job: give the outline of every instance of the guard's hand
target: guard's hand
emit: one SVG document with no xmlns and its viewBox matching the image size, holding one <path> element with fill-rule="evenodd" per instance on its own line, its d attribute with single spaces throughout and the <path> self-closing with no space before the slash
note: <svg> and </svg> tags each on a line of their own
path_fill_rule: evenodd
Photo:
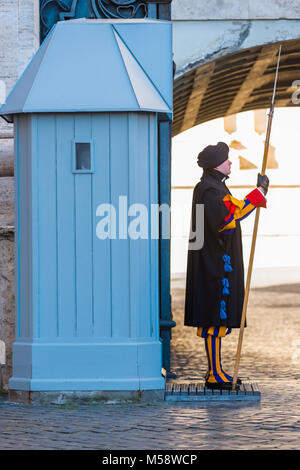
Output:
<svg viewBox="0 0 300 470">
<path fill-rule="evenodd" d="M 262 175 L 259 173 L 258 172 L 257 183 L 257 187 L 261 187 L 263 190 L 265 195 L 267 194 L 269 185 L 269 180 L 267 176 L 268 175 Z"/>
</svg>

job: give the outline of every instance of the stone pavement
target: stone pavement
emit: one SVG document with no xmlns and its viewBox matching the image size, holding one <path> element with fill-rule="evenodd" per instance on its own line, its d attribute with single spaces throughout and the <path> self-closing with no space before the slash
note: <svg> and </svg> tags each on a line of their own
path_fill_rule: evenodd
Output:
<svg viewBox="0 0 300 470">
<path fill-rule="evenodd" d="M 298 449 L 300 441 L 300 318 L 299 314 L 300 300 L 300 283 L 251 289 L 248 313 L 248 326 L 245 332 L 240 371 L 240 376 L 250 378 L 258 383 L 262 394 L 261 402 L 209 403 L 175 403 L 165 402 L 134 404 L 110 404 L 67 406 L 43 406 L 9 403 L 4 395 L 0 401 L 0 449 L 94 449 L 98 450 L 141 449 L 153 450 L 250 449 Z M 173 331 L 172 349 L 173 371 L 177 373 L 180 381 L 202 380 L 206 369 L 206 359 L 202 340 L 196 336 L 194 329 L 183 326 L 184 283 L 177 279 L 172 283 L 172 303 L 174 318 L 178 325 Z M 238 332 L 235 331 L 222 342 L 224 365 L 228 371 L 232 370 Z"/>
</svg>

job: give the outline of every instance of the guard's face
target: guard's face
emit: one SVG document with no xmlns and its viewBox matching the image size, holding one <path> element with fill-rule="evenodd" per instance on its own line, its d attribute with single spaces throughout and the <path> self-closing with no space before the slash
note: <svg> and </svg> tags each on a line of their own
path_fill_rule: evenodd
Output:
<svg viewBox="0 0 300 470">
<path fill-rule="evenodd" d="M 231 168 L 232 162 L 228 159 L 224 161 L 221 165 L 219 165 L 216 169 L 221 172 L 225 175 L 228 176 L 231 172 Z"/>
</svg>

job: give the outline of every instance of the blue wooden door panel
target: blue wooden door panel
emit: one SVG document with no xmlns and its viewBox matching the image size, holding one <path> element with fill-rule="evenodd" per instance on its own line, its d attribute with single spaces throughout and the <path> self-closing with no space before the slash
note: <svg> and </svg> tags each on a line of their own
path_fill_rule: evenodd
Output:
<svg viewBox="0 0 300 470">
<path fill-rule="evenodd" d="M 154 218 L 152 214 L 151 225 L 151 232 L 153 236 L 150 241 L 150 268 L 151 276 L 150 280 L 151 284 L 150 286 L 151 306 L 151 332 L 150 330 L 151 337 L 155 340 L 159 340 L 159 242 L 158 238 L 159 230 L 159 219 L 158 215 Z M 150 193 L 150 204 L 158 204 L 159 199 L 158 196 L 158 171 L 157 148 L 157 118 L 155 114 L 151 114 L 149 117 L 149 171 Z"/>
<path fill-rule="evenodd" d="M 129 279 L 128 275 L 129 267 L 129 243 L 127 238 L 121 239 L 111 239 L 111 281 L 112 303 L 112 337 L 128 337 L 130 325 L 129 312 Z M 126 113 L 118 113 L 116 114 L 110 114 L 110 183 L 111 187 L 110 202 L 116 209 L 117 217 L 119 213 L 119 195 L 128 195 L 128 117 Z M 117 236 L 118 234 L 118 224 L 117 222 Z"/>
<path fill-rule="evenodd" d="M 150 294 L 149 290 L 150 276 L 149 239 L 133 239 L 131 234 L 130 243 L 130 290 L 131 294 L 132 336 L 143 337 L 149 337 L 150 333 Z M 130 188 L 129 201 L 129 205 L 138 204 L 143 204 L 148 216 L 146 220 L 147 224 L 145 227 L 149 236 L 149 174 L 148 141 L 148 115 L 143 116 L 134 113 L 129 115 L 129 136 L 130 140 L 129 149 L 129 184 Z M 137 206 L 136 216 L 132 211 L 132 215 L 129 219 L 129 225 L 133 223 L 136 218 L 140 217 L 140 213 Z M 144 228 L 141 226 L 136 228 L 136 232 Z"/>
<path fill-rule="evenodd" d="M 77 312 L 76 331 L 76 335 L 82 338 L 91 336 L 93 331 L 93 321 L 94 317 L 92 300 L 93 296 L 93 264 L 92 260 L 93 254 L 93 242 L 91 230 L 92 224 L 92 174 L 75 174 L 74 188 L 75 198 L 75 223 L 76 245 L 76 306 Z M 91 116 L 88 112 L 87 114 L 79 114 L 75 115 L 75 138 L 77 141 L 91 139 Z"/>
<path fill-rule="evenodd" d="M 92 226 L 93 248 L 93 276 L 94 286 L 93 290 L 94 298 L 94 333 L 95 337 L 111 337 L 112 333 L 111 302 L 111 269 L 110 258 L 111 254 L 110 239 L 108 238 L 100 240 L 97 236 L 97 224 L 103 217 L 97 217 L 97 209 L 100 204 L 106 204 L 110 202 L 110 163 L 109 148 L 110 131 L 109 126 L 110 122 L 108 113 L 102 114 L 92 114 L 92 137 L 94 149 L 94 158 L 95 172 L 92 177 L 93 179 L 92 202 Z"/>
<path fill-rule="evenodd" d="M 20 337 L 26 337 L 26 329 L 25 324 L 28 311 L 28 289 L 27 291 L 28 274 L 27 270 L 28 264 L 21 262 L 24 256 L 26 260 L 27 246 L 26 241 L 27 237 L 26 222 L 27 218 L 26 209 L 26 190 L 27 176 L 26 161 L 26 144 L 23 146 L 19 146 L 18 159 L 18 186 L 19 208 L 18 224 L 20 232 L 18 238 L 18 248 L 20 261 L 19 266 L 19 282 L 21 287 L 19 293 L 19 299 L 18 326 L 18 330 Z M 27 122 L 24 118 L 19 120 L 19 138 L 22 142 L 26 137 L 26 128 Z"/>
<path fill-rule="evenodd" d="M 36 115 L 38 142 L 36 168 L 36 184 L 33 188 L 39 199 L 35 225 L 38 229 L 36 280 L 39 293 L 37 307 L 39 311 L 38 332 L 41 337 L 76 337 L 85 338 L 97 337 L 151 338 L 157 329 L 158 313 L 158 241 L 151 239 L 151 205 L 158 202 L 157 186 L 156 137 L 156 119 L 153 115 L 134 113 L 129 114 L 123 113 L 95 115 L 85 114 Z M 72 172 L 72 151 L 74 139 L 81 141 L 91 140 L 94 163 L 94 174 L 77 174 Z M 115 210 L 116 220 L 116 239 L 99 240 L 96 233 L 97 217 L 97 207 L 102 203 L 110 203 Z M 126 211 L 133 204 L 141 204 L 129 216 L 125 212 L 124 239 L 120 239 L 120 195 L 128 199 L 121 203 L 127 204 Z M 23 231 L 21 243 L 25 246 L 22 252 L 29 252 L 26 248 L 31 235 Z M 19 191 L 25 194 L 30 186 L 23 177 Z M 28 292 L 27 271 L 23 274 L 21 268 L 20 273 L 24 279 L 24 292 Z M 30 266 L 30 258 L 21 265 L 28 270 Z M 31 297 L 23 300 L 28 310 Z M 22 174 L 30 173 L 30 169 L 21 167 Z M 127 235 L 127 227 L 134 227 L 133 233 Z M 20 196 L 20 204 L 29 198 Z M 144 231 L 145 240 L 139 233 Z M 134 232 L 138 238 L 133 240 Z M 21 166 L 27 159 L 22 159 Z M 22 214 L 27 213 L 22 207 Z"/>
<path fill-rule="evenodd" d="M 29 173 L 30 169 L 28 150 L 29 150 L 28 139 L 30 136 L 30 124 L 28 116 L 22 116 L 19 121 L 18 137 L 22 144 L 18 146 L 17 163 L 17 191 L 19 200 L 18 211 L 18 226 L 20 231 L 18 235 L 18 254 L 17 258 L 21 260 L 18 264 L 19 270 L 19 285 L 21 286 L 18 293 L 18 332 L 21 337 L 28 338 L 32 335 L 32 330 L 30 326 L 31 315 L 30 304 L 30 262 L 31 258 L 30 235 L 31 212 L 30 207 L 31 178 Z"/>
<path fill-rule="evenodd" d="M 56 145 L 56 123 L 55 116 L 51 114 L 38 116 L 38 156 L 39 160 L 38 175 L 38 180 L 33 183 L 38 184 L 39 200 L 38 222 L 39 232 L 39 313 L 39 331 L 40 337 L 56 337 L 58 329 L 57 302 L 57 201 L 56 197 L 57 177 L 56 168 L 57 164 Z"/>
<path fill-rule="evenodd" d="M 136 290 L 138 286 L 139 278 L 138 264 L 139 256 L 139 252 L 137 249 L 137 245 L 129 238 L 130 262 L 128 276 L 129 276 L 130 296 L 130 334 L 131 338 L 135 338 L 139 336 L 139 307 L 138 298 L 136 294 Z M 130 191 L 128 195 L 128 206 L 135 202 L 136 202 L 135 183 L 136 176 L 135 171 L 135 160 L 137 153 L 137 144 L 135 140 L 135 136 L 137 131 L 137 124 L 135 116 L 132 112 L 128 117 L 128 157 L 129 173 L 128 175 Z"/>
<path fill-rule="evenodd" d="M 133 243 L 137 243 L 139 247 L 139 257 L 137 261 L 140 269 L 139 290 L 137 294 L 139 298 L 139 336 L 147 338 L 151 337 L 151 312 L 150 308 L 151 302 L 150 277 L 151 265 L 150 253 L 151 239 L 150 206 L 149 161 L 149 114 L 134 114 L 137 121 L 137 134 L 134 136 L 138 144 L 139 151 L 135 156 L 135 181 L 137 202 L 143 203 L 148 213 L 147 222 L 147 239 L 142 239 L 134 240 Z"/>
<path fill-rule="evenodd" d="M 30 149 L 27 155 L 28 161 L 31 167 L 30 171 L 31 179 L 31 201 L 28 206 L 31 206 L 31 218 L 30 222 L 31 236 L 31 249 L 30 264 L 30 276 L 32 284 L 30 296 L 31 298 L 31 310 L 29 313 L 30 321 L 32 324 L 32 332 L 33 338 L 39 338 L 39 271 L 39 186 L 37 182 L 39 181 L 39 157 L 37 141 L 38 137 L 38 116 L 33 114 L 34 115 L 28 116 L 31 124 L 31 134 L 29 140 Z"/>
<path fill-rule="evenodd" d="M 57 124 L 57 242 L 58 264 L 58 318 L 59 324 L 58 335 L 61 337 L 74 337 L 75 333 L 76 317 L 76 300 L 75 269 L 76 265 L 75 224 L 75 218 L 74 175 L 71 170 L 72 144 L 74 137 L 74 119 L 73 115 L 67 114 L 56 114 Z"/>
</svg>

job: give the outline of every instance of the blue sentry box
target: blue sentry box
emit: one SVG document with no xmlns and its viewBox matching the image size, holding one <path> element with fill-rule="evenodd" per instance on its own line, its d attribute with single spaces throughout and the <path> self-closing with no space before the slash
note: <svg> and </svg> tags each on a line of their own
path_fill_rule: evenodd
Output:
<svg viewBox="0 0 300 470">
<path fill-rule="evenodd" d="M 15 166 L 16 339 L 13 348 L 13 375 L 8 383 L 11 390 L 37 391 L 84 390 L 164 390 L 165 381 L 161 373 L 162 363 L 161 342 L 159 336 L 159 240 L 154 238 L 99 237 L 97 229 L 103 217 L 98 205 L 109 204 L 118 212 L 120 205 L 119 196 L 126 196 L 128 205 L 141 204 L 150 212 L 152 204 L 158 204 L 158 113 L 172 114 L 172 31 L 170 22 L 157 20 L 79 20 L 59 22 L 53 27 L 1 108 L 0 115 L 14 122 Z M 87 148 L 84 155 L 75 155 L 77 143 Z M 149 216 L 149 235 L 152 222 Z"/>
</svg>

